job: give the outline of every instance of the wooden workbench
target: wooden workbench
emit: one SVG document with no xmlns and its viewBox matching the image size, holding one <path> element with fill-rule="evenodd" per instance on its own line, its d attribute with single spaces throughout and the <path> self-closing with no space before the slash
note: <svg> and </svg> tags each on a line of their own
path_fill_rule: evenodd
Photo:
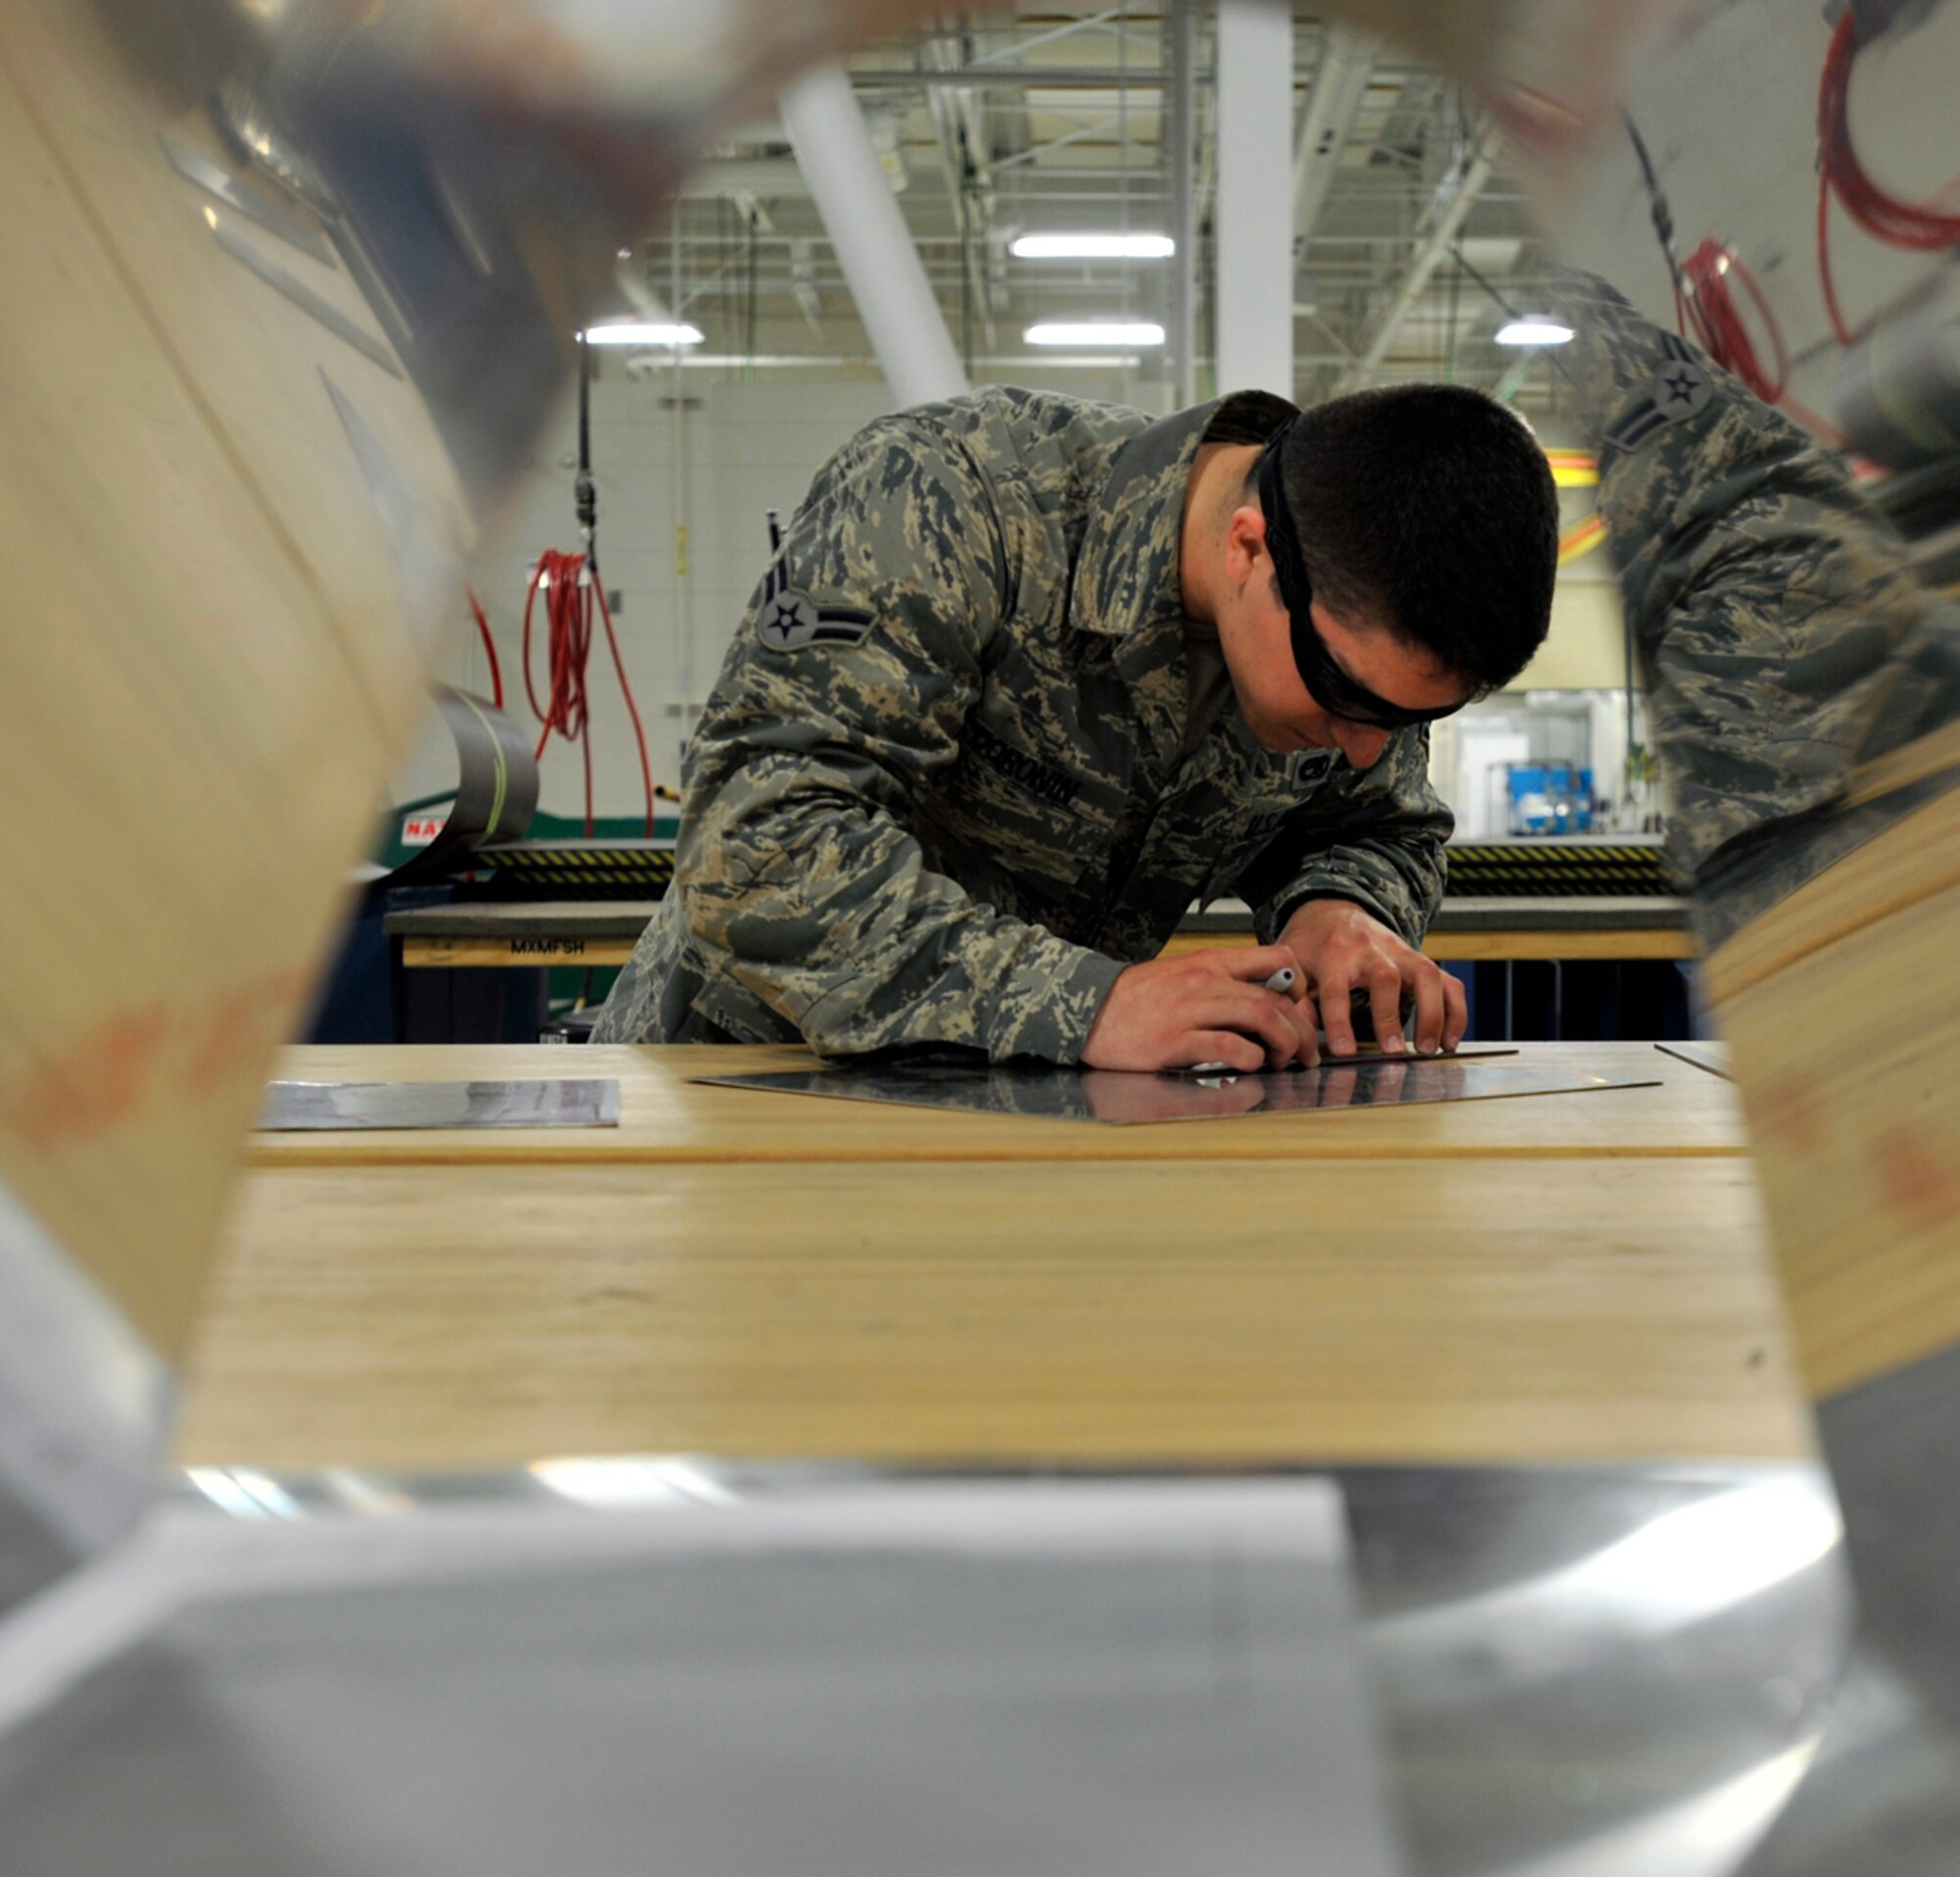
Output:
<svg viewBox="0 0 1960 1877">
<path fill-rule="evenodd" d="M 688 1452 L 727 1457 L 976 1463 L 1214 1464 L 1781 1457 L 1807 1451 L 1728 1083 L 1642 1046 L 1621 1045 L 1594 1060 L 1655 1068 L 1663 1087 L 1605 1094 L 1129 1129 L 975 1117 L 695 1087 L 698 1052 L 307 1052 L 285 1067 L 365 1075 L 485 1072 L 621 1071 L 635 1161 L 607 1164 L 579 1146 L 400 1140 L 401 1164 L 374 1164 L 371 1139 L 286 1147 L 249 1176 L 205 1326 L 180 1430 L 190 1462 L 423 1470 L 583 1453 Z M 715 1051 L 713 1067 L 780 1065 L 792 1053 Z M 1519 1061 L 1577 1060 L 1575 1046 L 1535 1046 Z"/>
<path fill-rule="evenodd" d="M 1684 901 L 1668 897 L 1593 897 L 1566 899 L 1446 897 L 1431 926 L 1423 949 L 1442 962 L 1527 960 L 1686 960 L 1697 955 Z M 562 965 L 609 967 L 625 963 L 658 903 L 631 901 L 572 901 L 533 903 L 470 903 L 398 911 L 384 915 L 383 927 L 406 968 L 504 968 Z M 1250 914 L 1245 907 L 1225 904 L 1189 917 L 1165 949 L 1170 955 L 1213 945 L 1251 943 Z"/>
<path fill-rule="evenodd" d="M 809 1067 L 812 1059 L 801 1048 L 740 1050 L 707 1047 L 574 1046 L 558 1051 L 523 1045 L 313 1046 L 285 1051 L 275 1070 L 283 1078 L 323 1081 L 463 1080 L 551 1076 L 608 1076 L 620 1082 L 621 1124 L 615 1129 L 453 1130 L 258 1134 L 250 1138 L 248 1157 L 257 1165 L 502 1163 L 572 1161 L 716 1162 L 981 1161 L 1121 1161 L 1472 1157 L 1735 1156 L 1747 1150 L 1733 1085 L 1643 1043 L 1529 1043 L 1493 1065 L 1562 1069 L 1663 1086 L 1522 1100 L 1357 1110 L 1315 1116 L 1254 1116 L 1141 1128 L 889 1108 L 693 1084 L 691 1076 Z"/>
</svg>

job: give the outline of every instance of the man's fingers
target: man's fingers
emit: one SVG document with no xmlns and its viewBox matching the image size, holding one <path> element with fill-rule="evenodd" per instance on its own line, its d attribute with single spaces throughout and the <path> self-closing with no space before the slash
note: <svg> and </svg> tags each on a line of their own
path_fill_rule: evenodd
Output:
<svg viewBox="0 0 1960 1877">
<path fill-rule="evenodd" d="M 1167 1066 L 1191 1066 L 1197 1063 L 1218 1062 L 1244 1072 L 1253 1072 L 1265 1067 L 1265 1053 L 1259 1044 L 1237 1030 L 1206 1029 L 1187 1032 L 1176 1051 L 1176 1061 Z"/>
<path fill-rule="evenodd" d="M 1252 985 L 1263 985 L 1264 981 L 1281 969 L 1290 969 L 1295 973 L 1293 989 L 1286 995 L 1298 996 L 1303 988 L 1304 973 L 1295 953 L 1287 946 L 1276 945 L 1263 947 L 1219 949 L 1209 954 L 1199 954 L 1222 961 L 1226 975 Z"/>
<path fill-rule="evenodd" d="M 1215 1018 L 1262 1040 L 1277 1064 L 1291 1061 L 1298 1051 L 1300 1039 L 1294 1015 L 1297 1007 L 1290 999 L 1252 985 L 1244 986 L 1244 995 L 1233 999 L 1227 1014 Z"/>
<path fill-rule="evenodd" d="M 1394 1055 L 1404 1047 L 1400 1003 L 1403 980 L 1401 970 L 1391 959 L 1377 959 L 1368 971 L 1368 989 L 1376 1041 L 1383 1052 Z"/>
<path fill-rule="evenodd" d="M 1446 1013 L 1443 1034 L 1443 1047 L 1449 1052 L 1459 1047 L 1468 1026 L 1467 1002 L 1464 986 L 1452 973 L 1442 973 Z"/>
<path fill-rule="evenodd" d="M 1289 998 L 1249 983 L 1216 982 L 1208 995 L 1187 1008 L 1187 1021 L 1212 1029 L 1232 1029 L 1262 1044 L 1276 1062 L 1291 1061 L 1299 1050 L 1300 1038 L 1296 1013 L 1300 1007 Z"/>
<path fill-rule="evenodd" d="M 1446 1023 L 1446 995 L 1444 987 L 1448 980 L 1444 973 L 1432 966 L 1426 965 L 1415 973 L 1412 982 L 1415 1005 L 1415 1037 L 1418 1051 L 1424 1056 L 1435 1055 L 1442 1046 Z"/>
<path fill-rule="evenodd" d="M 1316 1066 L 1320 1060 L 1317 1012 L 1311 1000 L 1304 1000 L 1286 1006 L 1286 1012 L 1297 1034 L 1297 1056 L 1306 1067 Z"/>
<path fill-rule="evenodd" d="M 1352 981 L 1343 967 L 1336 966 L 1325 971 L 1316 986 L 1321 1021 L 1329 1051 L 1335 1056 L 1351 1056 L 1355 1049 L 1350 999 Z"/>
</svg>

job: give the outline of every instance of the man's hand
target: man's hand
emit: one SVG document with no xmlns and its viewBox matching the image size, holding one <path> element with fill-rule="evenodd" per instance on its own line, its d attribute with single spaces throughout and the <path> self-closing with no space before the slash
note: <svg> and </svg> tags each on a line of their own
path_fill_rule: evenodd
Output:
<svg viewBox="0 0 1960 1877">
<path fill-rule="evenodd" d="M 1299 959 L 1332 1055 L 1350 1056 L 1356 1048 L 1349 996 L 1364 992 L 1372 1010 L 1376 1038 L 1385 1053 L 1402 1049 L 1402 1010 L 1405 998 L 1414 1005 L 1416 1052 L 1425 1056 L 1458 1047 L 1468 1023 L 1463 986 L 1401 940 L 1398 935 L 1350 901 L 1321 900 L 1306 902 L 1294 913 L 1281 936 L 1280 946 Z"/>
<path fill-rule="evenodd" d="M 1299 961 L 1284 946 L 1257 948 L 1218 948 L 1133 965 L 1119 974 L 1089 1034 L 1080 1060 L 1090 1069 L 1156 1070 L 1217 1061 L 1246 1071 L 1284 1064 L 1296 1058 L 1310 1065 L 1318 1061 L 1316 1024 L 1311 1006 L 1304 1001 Z M 1264 990 L 1263 980 L 1289 966 L 1297 973 L 1291 993 Z"/>
</svg>

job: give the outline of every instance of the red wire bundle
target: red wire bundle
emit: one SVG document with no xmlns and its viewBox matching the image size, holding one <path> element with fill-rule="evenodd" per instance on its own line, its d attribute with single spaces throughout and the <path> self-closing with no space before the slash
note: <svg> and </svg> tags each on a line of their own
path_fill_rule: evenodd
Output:
<svg viewBox="0 0 1960 1877">
<path fill-rule="evenodd" d="M 606 632 L 622 693 L 634 727 L 645 790 L 646 833 L 650 839 L 655 832 L 654 790 L 642 720 L 624 667 L 603 583 L 587 570 L 585 556 L 546 550 L 540 559 L 536 575 L 528 581 L 521 636 L 525 686 L 531 709 L 544 726 L 535 753 L 540 759 L 553 731 L 582 748 L 586 837 L 594 834 L 588 672 L 595 610 Z M 534 607 L 540 588 L 546 593 L 550 688 L 547 704 L 541 705 L 532 680 L 531 638 Z"/>
<path fill-rule="evenodd" d="M 1859 225 L 1888 244 L 1928 252 L 1960 243 L 1960 214 L 1943 213 L 1927 204 L 1904 203 L 1875 182 L 1856 156 L 1848 125 L 1848 93 L 1851 71 L 1859 49 L 1854 9 L 1847 9 L 1836 27 L 1822 74 L 1818 103 L 1819 170 L 1817 239 L 1824 297 L 1837 338 L 1846 346 L 1853 340 L 1838 302 L 1829 256 L 1828 208 L 1833 190 Z"/>
<path fill-rule="evenodd" d="M 471 587 L 466 587 L 466 593 L 488 661 L 493 689 L 493 702 L 500 711 L 504 706 L 504 691 L 500 661 L 484 608 Z"/>
<path fill-rule="evenodd" d="M 1713 239 L 1704 240 L 1681 266 L 1688 288 L 1685 310 L 1699 341 L 1715 363 L 1736 373 L 1759 398 L 1774 405 L 1784 397 L 1790 365 L 1782 330 L 1756 280 L 1733 250 Z M 1750 296 L 1768 335 L 1775 357 L 1774 375 L 1766 369 L 1729 288 L 1728 275 L 1739 277 Z"/>
</svg>

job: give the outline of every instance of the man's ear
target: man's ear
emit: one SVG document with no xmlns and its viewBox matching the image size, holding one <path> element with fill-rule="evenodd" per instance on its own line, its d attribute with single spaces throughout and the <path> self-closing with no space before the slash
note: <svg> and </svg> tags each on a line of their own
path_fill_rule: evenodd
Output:
<svg viewBox="0 0 1960 1877">
<path fill-rule="evenodd" d="M 1255 504 L 1245 504 L 1235 509 L 1229 517 L 1225 536 L 1226 573 L 1234 586 L 1243 586 L 1250 577 L 1260 560 L 1269 557 L 1266 545 L 1266 522 L 1262 510 Z"/>
</svg>

